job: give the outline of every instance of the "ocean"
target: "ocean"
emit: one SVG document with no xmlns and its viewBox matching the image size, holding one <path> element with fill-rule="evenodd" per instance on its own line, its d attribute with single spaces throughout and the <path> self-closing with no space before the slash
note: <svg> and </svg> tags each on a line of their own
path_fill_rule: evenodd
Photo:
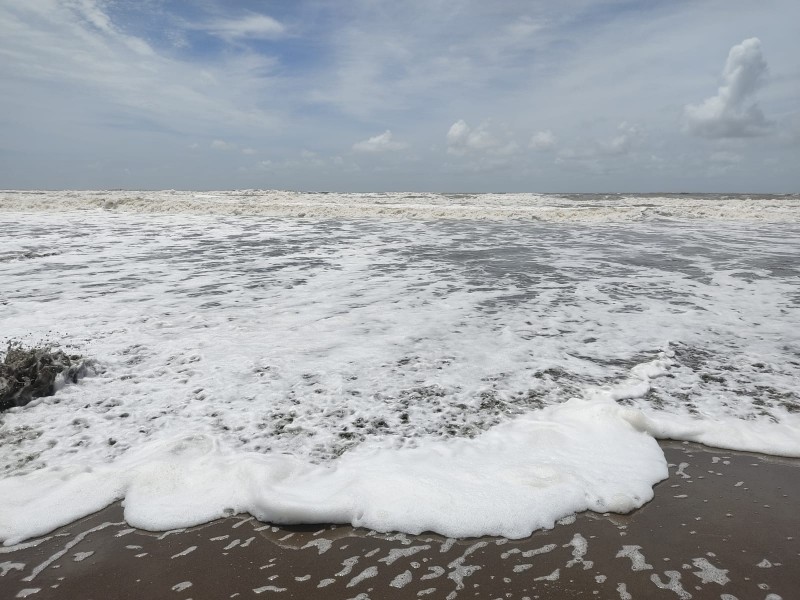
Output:
<svg viewBox="0 0 800 600">
<path fill-rule="evenodd" d="M 308 193 L 246 190 L 232 192 L 0 191 L 0 341 L 60 347 L 91 362 L 88 376 L 50 396 L 0 415 L 0 537 L 7 545 L 37 536 L 123 498 L 129 524 L 163 531 L 245 511 L 272 523 L 348 523 L 381 531 L 434 532 L 453 537 L 496 535 L 519 538 L 579 511 L 629 512 L 652 498 L 652 487 L 668 473 L 657 439 L 688 440 L 718 447 L 800 457 L 800 196 L 726 195 L 366 194 Z"/>
</svg>

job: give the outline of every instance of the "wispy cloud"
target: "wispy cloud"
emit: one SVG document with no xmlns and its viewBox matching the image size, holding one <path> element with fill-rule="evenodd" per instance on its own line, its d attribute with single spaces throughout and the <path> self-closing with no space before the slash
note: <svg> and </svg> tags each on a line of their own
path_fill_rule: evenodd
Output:
<svg viewBox="0 0 800 600">
<path fill-rule="evenodd" d="M 532 137 L 529 146 L 535 150 L 542 151 L 550 150 L 556 147 L 557 143 L 557 139 L 551 130 L 537 131 Z"/>
<path fill-rule="evenodd" d="M 226 151 L 234 150 L 238 147 L 235 144 L 218 139 L 212 141 L 210 145 L 212 149 Z"/>
<path fill-rule="evenodd" d="M 251 13 L 235 19 L 222 18 L 195 26 L 228 41 L 233 41 L 249 39 L 273 39 L 283 36 L 286 32 L 286 27 L 277 20 L 267 15 Z"/>
<path fill-rule="evenodd" d="M 640 128 L 634 124 L 626 122 L 621 122 L 617 129 L 617 133 L 609 140 L 601 144 L 601 148 L 605 153 L 613 155 L 623 155 L 629 153 L 640 139 L 641 133 Z"/>
<path fill-rule="evenodd" d="M 353 145 L 353 150 L 357 152 L 368 153 L 376 153 L 403 149 L 407 147 L 407 144 L 393 140 L 393 133 L 389 129 L 380 134 L 358 142 Z"/>
<path fill-rule="evenodd" d="M 222 127 L 239 129 L 272 127 L 276 121 L 275 116 L 260 106 L 257 100 L 269 87 L 271 81 L 264 75 L 272 63 L 270 58 L 251 55 L 232 55 L 220 64 L 197 65 L 157 52 L 142 38 L 128 34 L 115 24 L 105 9 L 107 4 L 98 1 L 62 2 L 55 0 L 11 3 L 0 7 L 0 75 L 13 84 L 15 94 L 39 94 L 40 85 L 57 86 L 71 94 L 79 92 L 86 97 L 83 106 L 75 106 L 89 114 L 116 114 L 115 119 L 146 119 L 157 123 L 166 130 L 213 131 Z"/>
</svg>

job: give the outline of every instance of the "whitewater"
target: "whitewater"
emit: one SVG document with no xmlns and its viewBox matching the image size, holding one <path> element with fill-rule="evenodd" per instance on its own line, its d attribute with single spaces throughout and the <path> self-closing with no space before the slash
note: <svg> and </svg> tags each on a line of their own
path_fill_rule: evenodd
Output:
<svg viewBox="0 0 800 600">
<path fill-rule="evenodd" d="M 686 440 L 722 447 L 800 458 L 800 196 L 739 195 L 352 194 L 264 191 L 194 192 L 0 191 L 0 343 L 51 344 L 89 360 L 89 376 L 61 387 L 55 395 L 0 414 L 0 540 L 10 546 L 122 500 L 130 525 L 155 530 L 185 527 L 244 511 L 271 523 L 348 523 L 381 531 L 434 532 L 453 537 L 496 535 L 519 538 L 579 511 L 628 512 L 646 503 L 668 469 L 656 439 Z"/>
</svg>

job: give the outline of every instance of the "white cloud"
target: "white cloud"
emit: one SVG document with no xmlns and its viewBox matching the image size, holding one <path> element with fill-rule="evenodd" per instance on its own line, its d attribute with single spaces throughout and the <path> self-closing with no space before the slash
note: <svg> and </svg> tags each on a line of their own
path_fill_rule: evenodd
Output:
<svg viewBox="0 0 800 600">
<path fill-rule="evenodd" d="M 769 132 L 770 124 L 755 101 L 751 101 L 762 85 L 768 69 L 761 52 L 761 44 L 759 38 L 749 38 L 731 48 L 723 72 L 723 85 L 719 87 L 716 95 L 708 98 L 701 105 L 686 105 L 685 110 L 688 131 L 696 135 L 711 138 L 737 138 L 763 135 Z"/>
<path fill-rule="evenodd" d="M 640 136 L 640 131 L 637 126 L 623 121 L 618 127 L 618 134 L 607 142 L 600 145 L 604 153 L 612 155 L 622 155 L 630 152 Z"/>
<path fill-rule="evenodd" d="M 211 142 L 211 147 L 216 150 L 221 150 L 225 151 L 232 150 L 236 149 L 236 145 L 222 140 L 218 139 Z"/>
<path fill-rule="evenodd" d="M 452 124 L 446 135 L 447 153 L 460 158 L 456 163 L 446 165 L 452 172 L 477 174 L 497 172 L 511 169 L 513 165 L 518 164 L 521 149 L 519 144 L 514 140 L 511 132 L 505 126 L 485 122 L 474 128 L 470 126 L 463 120 L 459 120 Z"/>
<path fill-rule="evenodd" d="M 387 151 L 398 150 L 405 148 L 406 144 L 394 141 L 391 130 L 387 130 L 381 134 L 377 135 L 365 140 L 358 142 L 353 145 L 353 150 L 358 152 L 375 153 Z"/>
<path fill-rule="evenodd" d="M 553 149 L 557 143 L 557 139 L 552 131 L 548 130 L 536 132 L 532 137 L 529 145 L 532 148 L 539 151 L 544 151 Z"/>
<path fill-rule="evenodd" d="M 261 14 L 251 14 L 238 19 L 222 19 L 207 24 L 202 28 L 210 33 L 227 41 L 234 41 L 246 39 L 272 39 L 282 36 L 286 30 L 285 26 L 275 19 L 269 16 Z"/>
<path fill-rule="evenodd" d="M 516 41 L 527 39 L 542 31 L 545 27 L 545 23 L 535 20 L 528 16 L 522 16 L 506 27 L 506 31 L 511 38 Z"/>
<path fill-rule="evenodd" d="M 143 56 L 151 56 L 155 54 L 150 46 L 142 39 L 132 36 L 125 35 L 117 28 L 103 9 L 95 0 L 78 0 L 65 6 L 76 15 L 76 16 L 98 32 L 108 37 L 115 38 L 133 51 Z"/>
<path fill-rule="evenodd" d="M 245 155 L 254 155 L 258 152 L 255 149 L 248 147 L 241 149 L 241 153 Z"/>
<path fill-rule="evenodd" d="M 452 124 L 446 136 L 448 146 L 459 146 L 465 144 L 469 133 L 469 127 L 464 120 L 460 120 Z"/>
<path fill-rule="evenodd" d="M 489 132 L 487 123 L 482 124 L 476 128 L 472 128 L 463 120 L 459 120 L 450 127 L 446 136 L 447 148 L 448 153 L 456 155 L 462 155 L 469 152 L 482 151 L 497 147 L 499 143 L 495 137 Z M 505 145 L 504 148 L 509 149 L 509 145 Z"/>
</svg>

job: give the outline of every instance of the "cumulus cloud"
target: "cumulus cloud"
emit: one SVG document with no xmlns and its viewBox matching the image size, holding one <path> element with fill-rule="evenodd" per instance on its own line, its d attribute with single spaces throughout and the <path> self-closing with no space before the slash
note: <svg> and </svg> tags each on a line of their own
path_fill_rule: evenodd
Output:
<svg viewBox="0 0 800 600">
<path fill-rule="evenodd" d="M 486 173 L 510 169 L 518 160 L 520 153 L 520 146 L 513 138 L 511 132 L 503 126 L 491 128 L 490 122 L 485 122 L 474 128 L 470 126 L 463 120 L 459 120 L 451 125 L 446 136 L 447 153 L 460 158 L 453 166 L 455 172 Z"/>
<path fill-rule="evenodd" d="M 490 133 L 486 124 L 483 124 L 473 129 L 464 120 L 460 120 L 452 124 L 446 136 L 448 154 L 463 155 L 471 151 L 484 151 L 498 146 L 498 142 L 494 136 Z"/>
<path fill-rule="evenodd" d="M 391 130 L 387 130 L 381 134 L 377 135 L 365 140 L 358 142 L 353 145 L 353 150 L 358 152 L 371 153 L 377 153 L 386 151 L 399 150 L 405 148 L 405 144 L 393 140 L 393 136 Z"/>
<path fill-rule="evenodd" d="M 723 72 L 723 85 L 719 87 L 716 95 L 706 99 L 702 104 L 685 106 L 685 114 L 688 131 L 693 134 L 710 138 L 737 138 L 764 135 L 769 132 L 770 124 L 754 100 L 757 91 L 763 84 L 768 68 L 761 51 L 761 44 L 759 38 L 749 38 L 731 48 Z"/>
<path fill-rule="evenodd" d="M 207 24 L 204 28 L 210 33 L 227 41 L 234 41 L 246 39 L 271 39 L 282 36 L 285 32 L 285 26 L 275 19 L 269 16 L 261 14 L 250 14 L 237 19 L 223 19 Z"/>
<path fill-rule="evenodd" d="M 557 143 L 557 139 L 553 133 L 549 130 L 536 132 L 532 137 L 529 146 L 535 150 L 544 151 L 553 149 Z"/>
</svg>

